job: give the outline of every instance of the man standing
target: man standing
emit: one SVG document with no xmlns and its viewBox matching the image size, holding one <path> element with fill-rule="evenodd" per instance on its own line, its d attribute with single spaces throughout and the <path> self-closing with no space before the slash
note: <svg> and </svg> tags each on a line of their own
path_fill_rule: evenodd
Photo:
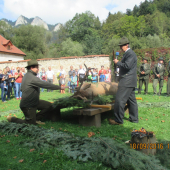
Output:
<svg viewBox="0 0 170 170">
<path fill-rule="evenodd" d="M 84 69 L 83 68 L 81 64 L 79 67 L 80 69 L 78 71 L 78 81 L 80 82 L 84 79 L 86 74 L 86 70 Z"/>
<path fill-rule="evenodd" d="M 54 73 L 51 69 L 51 66 L 49 66 L 48 69 L 49 69 L 46 73 L 46 81 L 49 83 L 53 84 L 55 78 Z M 47 92 L 50 92 L 50 89 L 47 89 Z M 52 90 L 51 91 L 52 93 Z"/>
<path fill-rule="evenodd" d="M 145 57 L 143 60 L 143 62 L 140 66 L 138 70 L 139 74 L 139 87 L 138 94 L 141 94 L 142 86 L 144 82 L 145 88 L 145 94 L 149 93 L 148 92 L 149 75 L 150 73 L 150 65 L 148 63 L 148 59 Z"/>
<path fill-rule="evenodd" d="M 73 66 L 70 66 L 69 77 L 70 79 L 73 75 L 74 72 L 75 74 L 75 70 L 73 70 Z"/>
<path fill-rule="evenodd" d="M 170 95 L 170 62 L 169 60 L 167 71 L 168 71 L 168 75 L 167 88 L 167 97 L 169 97 Z"/>
<path fill-rule="evenodd" d="M 114 120 L 110 119 L 109 118 L 109 123 L 112 124 L 116 125 L 123 124 L 124 110 L 126 103 L 127 103 L 129 110 L 129 121 L 136 123 L 138 123 L 138 108 L 135 95 L 135 88 L 137 85 L 137 57 L 135 53 L 129 48 L 129 40 L 125 37 L 124 37 L 120 40 L 119 44 L 120 48 L 123 52 L 125 52 L 121 61 L 117 60 L 118 59 L 113 60 L 116 65 L 120 68 L 120 73 L 119 71 L 120 76 L 120 80 L 118 86 L 118 90 L 116 94 L 116 96 L 114 108 L 114 112 L 115 118 Z"/>
<path fill-rule="evenodd" d="M 103 64 L 101 67 L 101 70 L 99 70 L 99 77 L 103 72 L 104 76 L 106 73 L 106 69 L 105 71 Z"/>
<path fill-rule="evenodd" d="M 27 67 L 26 67 L 28 71 L 23 78 L 21 87 L 22 93 L 22 98 L 20 103 L 20 107 L 23 112 L 25 116 L 25 120 L 20 119 L 15 117 L 9 116 L 7 118 L 8 121 L 11 122 L 19 123 L 36 124 L 36 123 L 41 124 L 41 123 L 39 120 L 46 118 L 44 119 L 49 119 L 55 122 L 57 115 L 50 102 L 42 100 L 39 100 L 40 92 L 40 88 L 46 88 L 55 90 L 66 89 L 64 88 L 60 88 L 59 86 L 51 84 L 51 83 L 41 81 L 38 77 L 36 77 L 37 74 L 39 69 L 38 62 L 34 60 L 29 60 L 28 63 Z M 36 110 L 42 110 L 37 114 L 36 115 Z"/>
<path fill-rule="evenodd" d="M 163 58 L 161 57 L 160 56 L 158 64 L 155 64 L 154 67 L 153 71 L 154 75 L 153 86 L 154 95 L 158 94 L 157 93 L 157 89 L 156 91 L 158 81 L 159 83 L 159 90 L 158 95 L 160 95 L 162 91 L 164 79 L 164 76 L 165 68 L 163 64 Z"/>
</svg>

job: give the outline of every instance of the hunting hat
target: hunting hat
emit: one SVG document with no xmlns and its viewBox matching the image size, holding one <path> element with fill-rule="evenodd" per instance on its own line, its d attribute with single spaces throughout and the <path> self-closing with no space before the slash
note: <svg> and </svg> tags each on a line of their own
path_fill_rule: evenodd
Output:
<svg viewBox="0 0 170 170">
<path fill-rule="evenodd" d="M 118 45 L 120 46 L 125 45 L 130 43 L 127 37 L 122 37 L 120 40 L 119 44 Z"/>
<path fill-rule="evenodd" d="M 164 61 L 163 57 L 160 57 L 159 60 L 160 62 L 160 60 Z"/>
<path fill-rule="evenodd" d="M 27 66 L 25 68 L 29 67 L 30 66 L 34 66 L 39 65 L 37 61 L 35 60 L 31 60 L 27 62 Z"/>
</svg>

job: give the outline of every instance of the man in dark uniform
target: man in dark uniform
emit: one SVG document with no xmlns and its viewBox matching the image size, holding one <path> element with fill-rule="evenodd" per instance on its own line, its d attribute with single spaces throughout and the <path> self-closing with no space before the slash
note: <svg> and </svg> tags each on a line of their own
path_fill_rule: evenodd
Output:
<svg viewBox="0 0 170 170">
<path fill-rule="evenodd" d="M 158 64 L 155 64 L 153 70 L 154 75 L 153 86 L 154 95 L 158 94 L 157 93 L 157 89 L 156 91 L 158 81 L 159 83 L 159 90 L 158 95 L 160 95 L 162 91 L 164 79 L 164 76 L 165 68 L 163 64 L 163 58 L 161 57 L 160 56 Z"/>
<path fill-rule="evenodd" d="M 143 62 L 140 66 L 138 70 L 139 74 L 139 87 L 138 94 L 141 94 L 142 86 L 144 82 L 145 88 L 145 94 L 149 93 L 148 92 L 149 75 L 150 73 L 150 66 L 148 62 L 148 58 L 145 57 L 143 60 Z"/>
<path fill-rule="evenodd" d="M 22 80 L 21 88 L 22 94 L 22 98 L 20 103 L 20 107 L 23 112 L 25 116 L 25 118 L 24 120 L 14 117 L 8 116 L 7 119 L 10 122 L 20 123 L 35 124 L 42 124 L 41 120 L 45 118 L 45 119 L 49 119 L 53 121 L 56 121 L 57 117 L 57 114 L 55 109 L 53 108 L 51 103 L 47 101 L 41 100 L 39 100 L 40 92 L 40 88 L 44 88 L 48 89 L 55 90 L 65 89 L 67 87 L 63 88 L 62 88 L 59 86 L 51 84 L 52 83 L 45 82 L 41 80 L 37 77 L 36 76 L 38 72 L 39 68 L 38 62 L 34 60 L 30 60 L 32 61 L 28 61 L 27 69 L 28 71 L 25 75 Z M 36 114 L 36 110 L 41 110 L 40 112 Z"/>
<path fill-rule="evenodd" d="M 124 37 L 120 40 L 119 44 L 120 48 L 123 52 L 125 52 L 121 61 L 117 60 L 118 59 L 113 60 L 116 65 L 120 68 L 120 80 L 118 86 L 118 90 L 116 94 L 116 96 L 114 108 L 114 114 L 115 118 L 114 120 L 110 119 L 109 118 L 109 123 L 112 124 L 116 125 L 123 124 L 124 110 L 126 103 L 127 103 L 129 110 L 129 121 L 136 123 L 138 123 L 138 108 L 135 95 L 135 88 L 137 85 L 137 57 L 135 53 L 129 48 L 129 40 L 125 37 Z"/>
</svg>

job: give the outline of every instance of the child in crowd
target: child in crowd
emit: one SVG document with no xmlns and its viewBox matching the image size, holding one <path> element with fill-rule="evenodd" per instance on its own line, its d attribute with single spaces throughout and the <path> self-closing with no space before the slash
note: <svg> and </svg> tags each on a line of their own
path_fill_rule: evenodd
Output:
<svg viewBox="0 0 170 170">
<path fill-rule="evenodd" d="M 106 70 L 105 78 L 105 82 L 111 82 L 111 76 L 109 68 L 108 70 Z"/>
<path fill-rule="evenodd" d="M 97 78 L 96 74 L 93 74 L 92 81 L 93 83 L 97 83 Z"/>
<path fill-rule="evenodd" d="M 64 74 L 61 74 L 60 80 L 58 81 L 60 81 L 60 85 L 61 87 L 65 87 L 65 81 Z M 65 90 L 60 90 L 61 93 L 65 93 Z"/>
<path fill-rule="evenodd" d="M 73 73 L 73 76 L 71 78 L 71 83 L 72 93 L 74 93 L 74 90 L 77 84 L 77 77 L 75 73 Z"/>
<path fill-rule="evenodd" d="M 104 82 L 105 80 L 105 76 L 103 70 L 101 72 L 100 78 L 100 82 Z"/>
</svg>

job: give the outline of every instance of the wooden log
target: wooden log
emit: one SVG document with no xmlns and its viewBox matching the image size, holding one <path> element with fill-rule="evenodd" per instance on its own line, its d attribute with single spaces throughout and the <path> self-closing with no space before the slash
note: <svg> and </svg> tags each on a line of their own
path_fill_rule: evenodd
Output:
<svg viewBox="0 0 170 170">
<path fill-rule="evenodd" d="M 136 149 L 134 150 L 140 151 L 148 155 L 151 154 L 151 155 L 155 155 L 156 153 L 156 149 L 158 146 L 156 143 L 156 138 L 154 134 L 153 137 L 147 137 L 147 136 L 142 138 L 136 137 L 138 136 L 134 136 L 131 138 L 131 142 L 130 145 L 131 149 Z"/>
</svg>

